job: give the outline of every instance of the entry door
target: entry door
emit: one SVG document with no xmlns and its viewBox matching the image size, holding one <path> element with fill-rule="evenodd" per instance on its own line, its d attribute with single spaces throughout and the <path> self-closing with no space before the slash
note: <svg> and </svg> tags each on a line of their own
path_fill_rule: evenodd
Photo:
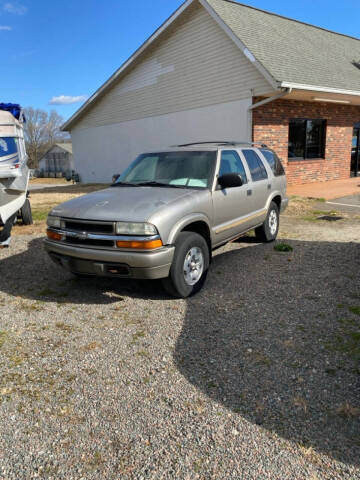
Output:
<svg viewBox="0 0 360 480">
<path fill-rule="evenodd" d="M 351 176 L 358 176 L 358 175 L 360 171 L 360 123 L 355 126 L 355 127 L 353 131 L 352 144 L 351 168 Z"/>
</svg>

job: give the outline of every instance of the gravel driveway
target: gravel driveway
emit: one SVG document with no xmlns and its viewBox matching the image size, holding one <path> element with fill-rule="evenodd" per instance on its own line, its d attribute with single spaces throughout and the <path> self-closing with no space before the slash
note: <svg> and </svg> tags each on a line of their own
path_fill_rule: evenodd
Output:
<svg viewBox="0 0 360 480">
<path fill-rule="evenodd" d="M 358 343 L 360 312 L 359 251 L 360 221 L 352 220 L 316 225 L 283 218 L 282 235 L 294 250 L 283 254 L 274 250 L 274 244 L 256 244 L 251 237 L 217 250 L 206 287 L 200 294 L 185 301 L 168 299 L 158 283 L 75 278 L 54 266 L 43 252 L 41 236 L 15 236 L 11 248 L 0 253 L 0 479 L 9 480 L 35 479 L 137 479 L 346 480 L 360 479 L 360 372 Z"/>
</svg>

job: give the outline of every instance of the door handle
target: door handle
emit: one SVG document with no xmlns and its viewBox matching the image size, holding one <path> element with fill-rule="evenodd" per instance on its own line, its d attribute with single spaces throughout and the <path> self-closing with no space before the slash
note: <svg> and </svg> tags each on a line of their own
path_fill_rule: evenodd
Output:
<svg viewBox="0 0 360 480">
<path fill-rule="evenodd" d="M 248 190 L 247 191 L 247 196 L 251 196 L 252 194 L 252 190 L 250 189 Z"/>
<path fill-rule="evenodd" d="M 271 184 L 268 184 L 267 187 L 268 190 L 271 190 Z"/>
</svg>

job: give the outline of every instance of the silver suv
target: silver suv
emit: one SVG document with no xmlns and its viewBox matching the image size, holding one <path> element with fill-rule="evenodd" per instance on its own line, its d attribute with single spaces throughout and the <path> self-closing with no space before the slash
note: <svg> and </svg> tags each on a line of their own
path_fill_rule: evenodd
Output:
<svg viewBox="0 0 360 480">
<path fill-rule="evenodd" d="M 142 279 L 163 279 L 164 287 L 172 296 L 184 298 L 200 290 L 206 278 L 213 249 L 233 240 L 254 228 L 259 241 L 269 242 L 275 240 L 279 227 L 279 213 L 287 207 L 285 172 L 280 161 L 275 153 L 264 145 L 240 142 L 203 142 L 176 146 L 163 150 L 141 154 L 117 179 L 110 187 L 63 203 L 51 211 L 47 221 L 48 227 L 45 247 L 52 259 L 58 264 L 77 275 L 93 275 Z"/>
</svg>

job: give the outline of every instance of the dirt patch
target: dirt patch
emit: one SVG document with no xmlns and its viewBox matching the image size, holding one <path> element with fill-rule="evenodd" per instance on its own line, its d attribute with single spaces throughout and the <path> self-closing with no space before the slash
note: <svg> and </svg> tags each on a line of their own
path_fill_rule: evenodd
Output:
<svg viewBox="0 0 360 480">
<path fill-rule="evenodd" d="M 35 185 L 48 184 L 46 185 L 52 184 L 56 185 L 61 184 L 66 184 L 68 183 L 65 178 L 32 178 L 29 183 L 31 184 L 29 185 Z"/>
</svg>

